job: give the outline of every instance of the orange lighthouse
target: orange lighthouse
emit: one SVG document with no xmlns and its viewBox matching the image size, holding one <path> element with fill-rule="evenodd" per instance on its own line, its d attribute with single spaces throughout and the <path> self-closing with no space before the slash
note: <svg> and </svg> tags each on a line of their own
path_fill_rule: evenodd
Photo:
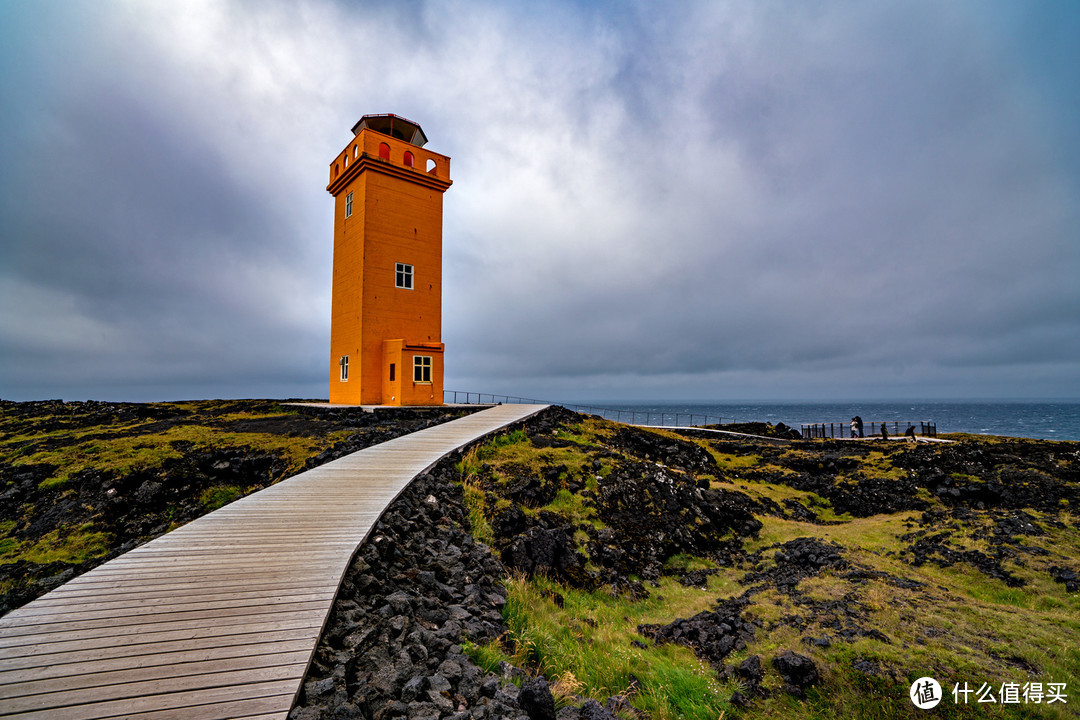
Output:
<svg viewBox="0 0 1080 720">
<path fill-rule="evenodd" d="M 340 404 L 412 405 L 443 404 L 443 344 L 441 340 L 442 198 L 449 185 L 449 157 L 424 149 L 427 139 L 419 124 L 395 115 L 364 115 L 353 128 L 354 137 L 331 164 L 328 191 L 335 199 L 331 340 L 330 402 Z"/>
</svg>

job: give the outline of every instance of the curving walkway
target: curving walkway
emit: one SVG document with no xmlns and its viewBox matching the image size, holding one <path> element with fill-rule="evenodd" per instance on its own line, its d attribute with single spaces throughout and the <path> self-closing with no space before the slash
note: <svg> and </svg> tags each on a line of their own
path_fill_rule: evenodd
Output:
<svg viewBox="0 0 1080 720">
<path fill-rule="evenodd" d="M 235 502 L 102 565 L 0 619 L 0 717 L 87 720 L 94 718 L 284 719 L 291 708 L 352 555 L 386 507 L 415 478 L 452 451 L 544 409 L 544 405 L 502 405 L 377 445 L 305 472 Z"/>
</svg>

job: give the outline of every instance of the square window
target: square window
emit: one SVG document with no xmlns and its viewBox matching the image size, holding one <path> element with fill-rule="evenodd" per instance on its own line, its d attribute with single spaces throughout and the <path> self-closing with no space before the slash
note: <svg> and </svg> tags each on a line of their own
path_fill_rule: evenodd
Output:
<svg viewBox="0 0 1080 720">
<path fill-rule="evenodd" d="M 339 361 L 340 371 L 340 381 L 344 382 L 348 382 L 348 364 L 349 360 L 348 356 L 342 356 Z"/>
<path fill-rule="evenodd" d="M 346 199 L 346 209 L 345 216 L 346 218 L 351 217 L 353 208 L 353 192 L 348 192 Z"/>
<path fill-rule="evenodd" d="M 396 263 L 396 288 L 413 289 L 413 266 L 402 263 Z"/>
<path fill-rule="evenodd" d="M 413 357 L 414 363 L 414 382 L 419 383 L 431 383 L 432 356 L 418 356 Z"/>
</svg>

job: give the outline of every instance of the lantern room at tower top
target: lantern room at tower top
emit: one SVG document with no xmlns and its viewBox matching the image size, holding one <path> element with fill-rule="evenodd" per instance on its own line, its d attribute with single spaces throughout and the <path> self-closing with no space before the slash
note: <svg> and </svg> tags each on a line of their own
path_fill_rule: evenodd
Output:
<svg viewBox="0 0 1080 720">
<path fill-rule="evenodd" d="M 331 163 L 328 191 L 335 199 L 335 210 L 331 334 L 330 403 L 382 405 L 428 405 L 443 403 L 443 345 L 441 341 L 442 195 L 450 186 L 448 157 L 423 148 L 428 139 L 419 124 L 396 115 L 365 115 L 353 128 L 354 137 Z"/>
</svg>

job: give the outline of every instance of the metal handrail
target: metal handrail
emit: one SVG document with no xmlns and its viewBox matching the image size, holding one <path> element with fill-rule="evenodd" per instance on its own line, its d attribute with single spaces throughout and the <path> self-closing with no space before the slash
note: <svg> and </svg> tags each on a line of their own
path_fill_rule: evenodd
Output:
<svg viewBox="0 0 1080 720">
<path fill-rule="evenodd" d="M 936 437 L 937 433 L 936 423 L 929 421 L 873 421 L 863 426 L 863 437 L 873 437 L 879 435 L 883 426 L 892 435 L 904 435 L 910 428 L 915 428 L 915 434 L 930 437 Z M 853 438 L 850 421 L 842 422 L 802 423 L 801 432 L 804 439 L 821 438 Z"/>
<path fill-rule="evenodd" d="M 508 403 L 531 404 L 548 404 L 559 405 L 569 410 L 602 417 L 606 419 L 633 425 L 649 427 L 695 427 L 705 425 L 719 425 L 723 422 L 721 417 L 695 413 L 652 412 L 599 407 L 588 405 L 569 404 L 523 397 L 486 393 L 480 393 L 446 390 L 444 394 L 444 402 L 456 404 L 491 404 Z M 682 419 L 686 419 L 688 424 L 680 425 Z M 695 425 L 696 418 L 702 422 Z M 670 419 L 674 424 L 668 424 Z"/>
</svg>

